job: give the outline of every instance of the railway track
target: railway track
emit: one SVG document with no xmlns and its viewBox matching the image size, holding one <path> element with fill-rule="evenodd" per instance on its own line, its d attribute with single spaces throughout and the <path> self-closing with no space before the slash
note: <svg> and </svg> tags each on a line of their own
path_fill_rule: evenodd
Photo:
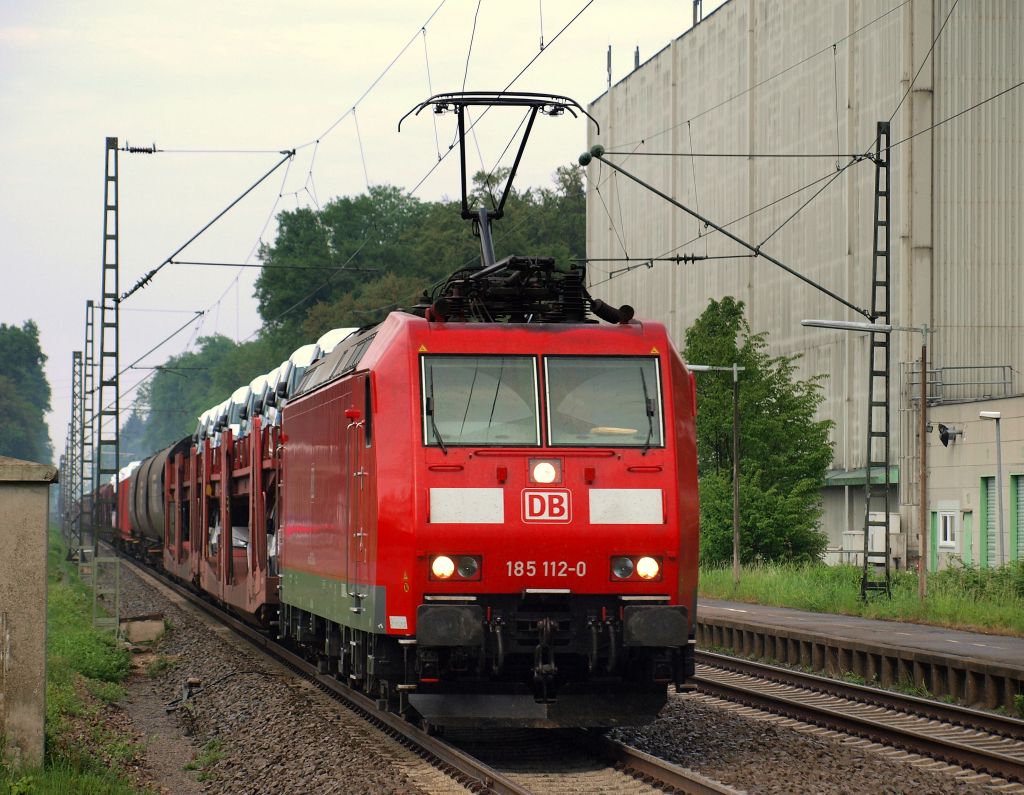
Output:
<svg viewBox="0 0 1024 795">
<path fill-rule="evenodd" d="M 1013 782 L 1024 783 L 1024 721 L 990 713 L 812 675 L 798 671 L 707 652 L 698 652 L 696 684 L 706 694 L 805 722 L 863 737 L 875 742 L 896 747 Z"/>
<path fill-rule="evenodd" d="M 431 735 L 397 715 L 377 708 L 377 702 L 330 676 L 319 673 L 315 665 L 274 642 L 253 627 L 228 614 L 190 590 L 127 557 L 120 559 L 151 587 L 173 593 L 229 629 L 360 716 L 369 723 L 412 750 L 470 791 L 506 795 L 540 795 L 544 793 L 599 792 L 646 793 L 672 792 L 725 795 L 738 791 L 695 773 L 594 733 L 585 731 L 521 731 L 510 735 L 508 731 L 474 732 L 470 735 L 454 733 L 451 738 Z M 512 753 L 495 753 L 499 748 Z"/>
</svg>

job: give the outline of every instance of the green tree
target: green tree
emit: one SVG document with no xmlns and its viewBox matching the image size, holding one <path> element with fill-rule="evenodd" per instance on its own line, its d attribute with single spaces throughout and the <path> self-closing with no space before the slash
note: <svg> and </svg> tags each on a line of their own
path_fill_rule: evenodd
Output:
<svg viewBox="0 0 1024 795">
<path fill-rule="evenodd" d="M 821 488 L 833 453 L 829 437 L 830 421 L 815 420 L 815 413 L 822 400 L 820 375 L 805 381 L 795 380 L 795 356 L 768 356 L 766 334 L 753 334 L 745 318 L 743 303 L 727 296 L 720 301 L 713 300 L 685 334 L 684 360 L 698 364 L 744 367 L 740 377 L 740 439 L 741 559 L 745 562 L 760 560 L 816 560 L 824 550 L 827 539 L 818 529 L 821 512 Z M 697 376 L 697 440 L 701 506 L 701 555 L 704 562 L 719 563 L 732 558 L 732 380 L 728 374 L 705 373 Z"/>
<path fill-rule="evenodd" d="M 139 438 L 138 448 L 149 454 L 195 432 L 198 417 L 202 412 L 227 400 L 238 387 L 246 385 L 254 378 L 273 369 L 291 353 L 284 338 L 268 334 L 240 345 L 221 335 L 200 338 L 198 350 L 173 357 L 162 366 L 152 379 L 141 387 L 134 408 L 135 413 L 147 418 L 141 434 L 134 428 L 125 427 Z"/>
<path fill-rule="evenodd" d="M 21 326 L 0 324 L 0 403 L 4 408 L 0 424 L 0 455 L 47 463 L 52 462 L 52 450 L 44 416 L 50 409 L 51 391 L 43 369 L 47 358 L 40 349 L 38 328 L 34 321 L 28 319 Z"/>
<path fill-rule="evenodd" d="M 134 406 L 128 418 L 120 428 L 119 435 L 120 466 L 124 466 L 133 461 L 140 460 L 151 454 L 153 450 L 146 447 L 145 434 L 146 424 L 144 419 L 138 412 L 138 407 Z"/>
<path fill-rule="evenodd" d="M 264 268 L 256 283 L 255 293 L 266 330 L 277 330 L 289 335 L 295 347 L 331 327 L 364 325 L 382 319 L 386 307 L 411 305 L 423 290 L 454 271 L 480 263 L 479 241 L 474 237 L 471 224 L 461 218 L 461 201 L 421 202 L 395 186 L 373 186 L 366 194 L 335 199 L 318 211 L 305 208 L 280 213 L 277 241 L 260 251 Z M 513 254 L 554 256 L 559 267 L 568 268 L 571 258 L 585 255 L 585 201 L 580 167 L 564 167 L 555 171 L 554 188 L 511 190 L 503 218 L 494 224 L 493 235 L 497 258 Z M 489 175 L 480 171 L 474 176 L 469 201 L 471 209 L 498 201 L 508 170 L 499 169 Z"/>
</svg>

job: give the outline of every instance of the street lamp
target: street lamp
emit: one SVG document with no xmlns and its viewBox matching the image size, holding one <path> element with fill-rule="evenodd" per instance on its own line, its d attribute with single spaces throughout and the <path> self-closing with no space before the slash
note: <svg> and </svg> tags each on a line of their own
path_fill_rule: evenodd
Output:
<svg viewBox="0 0 1024 795">
<path fill-rule="evenodd" d="M 997 534 L 999 538 L 1000 558 L 1000 566 L 1006 563 L 1004 528 L 1003 501 L 1003 474 L 1001 450 L 1001 434 L 1000 429 L 1001 411 L 981 411 L 978 416 L 982 419 L 989 419 L 995 421 L 995 435 L 997 466 L 996 480 L 997 500 L 997 511 L 998 521 Z"/>
<path fill-rule="evenodd" d="M 920 466 L 919 487 L 919 545 L 920 549 L 919 564 L 919 600 L 924 601 L 926 594 L 928 540 L 927 499 L 927 418 L 928 411 L 927 394 L 927 336 L 930 330 L 927 323 L 919 327 L 851 321 L 807 319 L 801 321 L 802 326 L 874 333 L 890 334 L 894 331 L 905 332 L 917 332 L 922 335 L 921 356 L 919 447 Z M 868 547 L 868 526 L 865 525 L 865 551 Z M 887 539 L 889 530 L 888 525 L 888 517 L 885 517 Z M 888 540 L 885 548 L 888 555 Z"/>
<path fill-rule="evenodd" d="M 740 504 L 739 491 L 739 373 L 746 369 L 735 364 L 731 366 L 717 366 L 693 364 L 687 364 L 687 369 L 693 372 L 732 372 L 733 376 L 733 487 L 733 582 L 734 588 L 739 585 L 740 573 L 740 553 L 739 508 Z"/>
</svg>

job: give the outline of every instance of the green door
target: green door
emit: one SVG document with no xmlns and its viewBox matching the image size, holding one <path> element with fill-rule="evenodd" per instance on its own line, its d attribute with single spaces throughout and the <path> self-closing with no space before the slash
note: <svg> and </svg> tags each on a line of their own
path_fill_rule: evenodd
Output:
<svg viewBox="0 0 1024 795">
<path fill-rule="evenodd" d="M 938 571 L 938 548 L 939 544 L 938 531 L 938 513 L 934 511 L 930 513 L 930 528 L 929 533 L 930 537 L 929 546 L 929 554 L 928 571 L 933 572 Z"/>
<path fill-rule="evenodd" d="M 981 491 L 979 503 L 982 512 L 980 524 L 981 536 L 979 564 L 983 569 L 997 564 L 995 524 L 996 520 L 995 499 L 995 480 L 993 476 L 981 477 Z"/>
<path fill-rule="evenodd" d="M 1024 475 L 1011 475 L 1010 520 L 1010 555 L 1012 560 L 1024 560 L 1024 534 L 1021 525 L 1024 514 Z"/>
</svg>

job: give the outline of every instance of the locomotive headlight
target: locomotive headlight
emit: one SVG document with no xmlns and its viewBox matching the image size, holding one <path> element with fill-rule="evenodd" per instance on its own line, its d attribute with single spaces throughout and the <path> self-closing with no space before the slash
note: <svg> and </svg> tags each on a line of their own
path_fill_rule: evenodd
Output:
<svg viewBox="0 0 1024 795">
<path fill-rule="evenodd" d="M 611 561 L 611 569 L 614 576 L 620 579 L 627 579 L 633 574 L 634 568 L 634 564 L 632 558 L 624 557 L 613 557 Z"/>
<path fill-rule="evenodd" d="M 530 481 L 533 483 L 548 484 L 561 482 L 561 460 L 557 459 L 530 459 L 529 466 Z"/>
<path fill-rule="evenodd" d="M 457 572 L 460 578 L 467 579 L 473 579 L 477 577 L 480 569 L 480 565 L 477 558 L 470 556 L 462 556 L 458 558 Z"/>
<path fill-rule="evenodd" d="M 451 558 L 444 555 L 439 555 L 432 560 L 431 565 L 431 571 L 434 576 L 439 579 L 447 579 L 451 577 L 455 571 L 455 564 Z"/>
<path fill-rule="evenodd" d="M 651 580 L 657 578 L 660 572 L 660 566 L 658 561 L 654 557 L 640 557 L 636 564 L 636 571 L 639 576 L 646 580 Z"/>
</svg>

